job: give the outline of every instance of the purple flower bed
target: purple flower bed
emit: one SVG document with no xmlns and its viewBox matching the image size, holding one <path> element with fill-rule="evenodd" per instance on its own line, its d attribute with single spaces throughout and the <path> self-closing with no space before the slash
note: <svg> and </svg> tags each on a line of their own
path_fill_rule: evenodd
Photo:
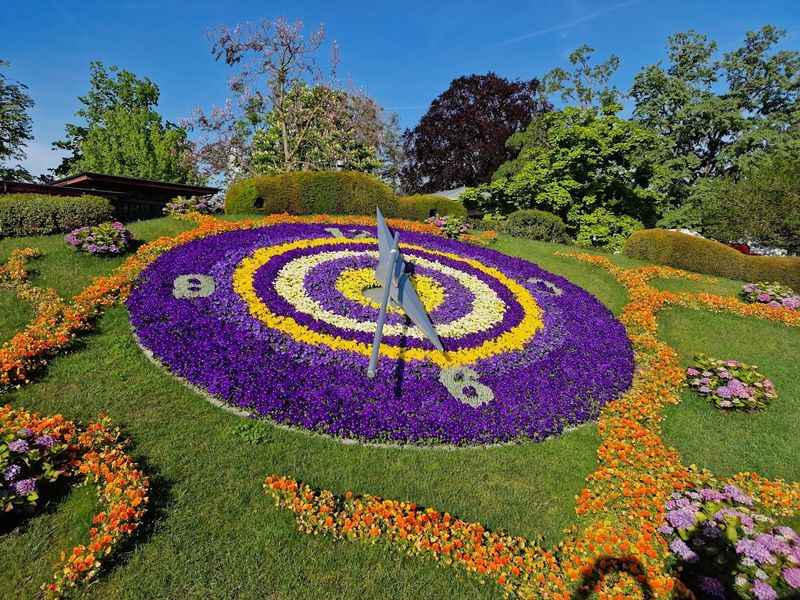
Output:
<svg viewBox="0 0 800 600">
<path fill-rule="evenodd" d="M 658 531 L 667 537 L 676 567 L 687 585 L 701 597 L 718 599 L 735 598 L 754 598 L 760 600 L 794 599 L 800 595 L 800 535 L 790 527 L 778 526 L 772 518 L 757 511 L 751 498 L 734 485 L 727 485 L 720 489 L 709 487 L 673 494 L 667 503 L 665 521 Z"/>
<path fill-rule="evenodd" d="M 493 251 L 428 235 L 403 231 L 400 242 L 421 247 L 402 250 L 418 275 L 428 277 L 446 291 L 443 302 L 430 314 L 448 352 L 470 352 L 521 325 L 531 309 L 498 279 L 460 259 L 474 259 L 518 282 L 539 307 L 542 326 L 518 349 L 503 351 L 502 346 L 466 365 L 474 374 L 474 386 L 466 381 L 461 399 L 440 381 L 443 368 L 428 360 L 399 359 L 381 355 L 377 378 L 366 378 L 367 356 L 359 352 L 307 341 L 313 336 L 329 336 L 347 345 L 354 342 L 371 343 L 378 308 L 343 296 L 335 282 L 349 269 L 375 268 L 375 245 L 333 239 L 322 225 L 285 224 L 264 228 L 231 232 L 191 242 L 164 254 L 143 272 L 128 301 L 131 323 L 142 345 L 174 373 L 232 405 L 245 408 L 282 423 L 341 437 L 388 442 L 474 444 L 545 438 L 598 416 L 600 408 L 630 386 L 634 364 L 632 349 L 622 326 L 598 300 L 578 287 L 528 262 Z M 251 277 L 255 296 L 276 318 L 293 322 L 305 333 L 294 335 L 279 330 L 251 314 L 252 299 L 248 301 L 234 289 L 234 273 L 257 249 L 317 238 L 325 239 L 324 245 L 294 247 L 265 262 Z M 387 322 L 386 345 L 405 351 L 433 350 L 429 343 L 414 334 L 402 315 L 392 314 Z M 305 261 L 315 261 L 300 278 L 283 277 L 302 292 L 288 296 L 277 284 L 284 269 L 294 269 Z M 177 293 L 176 278 L 189 275 L 204 277 L 205 292 Z M 475 406 L 463 400 L 478 396 L 485 385 L 492 400 Z M 192 291 L 200 289 L 201 280 L 194 278 Z M 454 253 L 460 258 L 443 257 L 436 252 Z M 494 315 L 498 301 L 503 310 Z"/>
<path fill-rule="evenodd" d="M 35 434 L 31 429 L 25 428 L 18 429 L 9 424 L 0 423 L 0 515 L 18 512 L 31 512 L 37 507 L 39 499 L 39 486 L 52 483 L 64 474 L 68 457 L 65 444 L 59 443 L 49 434 Z"/>
</svg>

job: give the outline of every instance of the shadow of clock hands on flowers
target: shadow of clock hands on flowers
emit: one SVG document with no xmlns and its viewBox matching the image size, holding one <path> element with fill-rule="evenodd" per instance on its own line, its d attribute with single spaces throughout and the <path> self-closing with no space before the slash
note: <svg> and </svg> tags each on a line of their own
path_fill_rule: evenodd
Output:
<svg viewBox="0 0 800 600">
<path fill-rule="evenodd" d="M 616 574 L 627 574 L 638 582 L 644 600 L 651 600 L 654 596 L 652 587 L 648 580 L 643 566 L 639 560 L 632 556 L 617 557 L 601 556 L 591 565 L 589 573 L 585 574 L 570 600 L 587 600 L 592 597 L 597 586 L 607 578 Z"/>
</svg>

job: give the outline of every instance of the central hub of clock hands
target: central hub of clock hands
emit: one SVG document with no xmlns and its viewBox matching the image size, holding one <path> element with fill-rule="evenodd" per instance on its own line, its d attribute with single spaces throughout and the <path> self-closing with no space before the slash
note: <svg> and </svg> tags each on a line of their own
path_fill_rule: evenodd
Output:
<svg viewBox="0 0 800 600">
<path fill-rule="evenodd" d="M 391 233 L 379 208 L 376 208 L 377 236 L 379 248 L 379 261 L 376 270 L 376 280 L 383 283 L 380 309 L 367 374 L 371 378 L 375 377 L 388 304 L 390 299 L 403 309 L 408 318 L 421 330 L 432 344 L 440 351 L 444 349 L 433 325 L 410 279 L 410 273 L 399 248 L 399 232 Z"/>
</svg>

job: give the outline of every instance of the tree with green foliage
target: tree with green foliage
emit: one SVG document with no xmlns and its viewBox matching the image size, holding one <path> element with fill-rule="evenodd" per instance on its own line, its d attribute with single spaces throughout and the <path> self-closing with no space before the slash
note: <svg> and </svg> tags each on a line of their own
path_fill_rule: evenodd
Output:
<svg viewBox="0 0 800 600">
<path fill-rule="evenodd" d="M 220 28 L 212 33 L 214 57 L 237 69 L 229 84 L 234 99 L 227 102 L 224 109 L 214 108 L 209 115 L 198 109 L 192 124 L 205 138 L 198 148 L 199 158 L 210 174 L 221 175 L 229 182 L 249 174 L 268 174 L 294 171 L 344 168 L 381 174 L 396 179 L 399 138 L 396 132 L 396 120 L 386 115 L 372 99 L 360 91 L 346 90 L 335 80 L 339 49 L 334 42 L 331 47 L 330 74 L 320 67 L 318 56 L 326 38 L 322 26 L 306 37 L 301 21 L 290 23 L 283 18 Z"/>
<path fill-rule="evenodd" d="M 10 160 L 24 160 L 26 156 L 24 148 L 27 142 L 33 140 L 32 129 L 32 122 L 29 111 L 35 104 L 27 92 L 27 86 L 19 82 L 11 82 L 2 71 L 0 74 L 0 179 L 29 181 L 33 179 L 30 173 L 21 165 L 4 167 L 3 163 Z M 0 59 L 0 70 L 9 67 L 10 63 Z"/>
<path fill-rule="evenodd" d="M 66 124 L 66 138 L 53 143 L 54 148 L 71 152 L 53 172 L 57 175 L 68 175 L 83 171 L 92 171 L 124 176 L 138 177 L 178 183 L 198 183 L 202 180 L 193 161 L 192 149 L 185 129 L 164 120 L 156 110 L 160 93 L 158 86 L 148 78 L 141 79 L 131 72 L 114 66 L 107 69 L 101 62 L 91 62 L 90 90 L 86 96 L 78 97 L 83 107 L 75 114 L 84 120 L 82 124 Z"/>
<path fill-rule="evenodd" d="M 622 108 L 619 102 L 622 94 L 614 87 L 608 83 L 619 67 L 619 58 L 613 54 L 604 62 L 592 66 L 590 62 L 595 49 L 585 44 L 572 51 L 568 57 L 573 69 L 571 73 L 561 68 L 555 68 L 548 72 L 542 80 L 543 90 L 546 95 L 559 94 L 564 103 L 574 105 L 584 109 L 594 108 L 608 114 L 616 113 Z"/>
<path fill-rule="evenodd" d="M 282 124 L 277 110 L 271 109 L 262 119 L 263 125 L 258 128 L 253 136 L 251 167 L 255 174 L 270 175 L 288 171 L 307 170 L 315 171 L 339 169 L 374 173 L 381 165 L 377 152 L 381 127 L 378 117 L 380 110 L 371 99 L 321 85 L 312 86 L 299 82 L 289 92 L 290 98 L 286 101 L 295 104 L 296 109 L 285 116 Z M 287 155 L 284 151 L 283 131 L 289 134 L 290 151 Z"/>
<path fill-rule="evenodd" d="M 789 143 L 800 134 L 800 52 L 786 50 L 774 51 L 786 32 L 768 25 L 755 32 L 748 32 L 742 46 L 716 59 L 717 45 L 702 34 L 692 31 L 675 34 L 668 39 L 668 64 L 647 65 L 636 76 L 629 95 L 635 102 L 633 116 L 636 121 L 663 136 L 670 144 L 669 167 L 678 174 L 669 193 L 679 207 L 690 193 L 692 187 L 699 179 L 735 173 L 754 156 L 773 146 Z"/>
<path fill-rule="evenodd" d="M 782 148 L 769 153 L 763 153 L 743 167 L 736 178 L 729 176 L 700 179 L 686 205 L 693 209 L 697 221 L 697 227 L 707 236 L 723 241 L 752 240 L 786 249 L 795 254 L 800 253 L 800 143 L 792 148 Z"/>
<path fill-rule="evenodd" d="M 610 114 L 601 114 L 594 110 L 569 107 L 563 110 L 547 113 L 534 120 L 526 130 L 511 137 L 508 143 L 517 153 L 517 158 L 503 164 L 496 172 L 491 183 L 467 190 L 461 197 L 468 207 L 479 208 L 484 212 L 506 214 L 519 209 L 535 208 L 545 210 L 561 216 L 574 231 L 580 226 L 582 216 L 602 208 L 617 216 L 627 215 L 647 224 L 653 223 L 667 201 L 662 189 L 672 175 L 662 167 L 663 144 L 659 136 L 642 126 Z"/>
</svg>

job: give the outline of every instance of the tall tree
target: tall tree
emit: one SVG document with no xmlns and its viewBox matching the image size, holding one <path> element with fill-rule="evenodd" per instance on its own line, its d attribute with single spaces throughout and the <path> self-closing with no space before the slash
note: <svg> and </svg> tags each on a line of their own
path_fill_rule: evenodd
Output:
<svg viewBox="0 0 800 600">
<path fill-rule="evenodd" d="M 209 115 L 198 108 L 193 123 L 204 138 L 197 150 L 208 172 L 230 180 L 250 172 L 268 173 L 327 168 L 347 168 L 382 173 L 391 151 L 391 117 L 387 117 L 376 103 L 363 92 L 343 89 L 337 82 L 338 46 L 332 42 L 329 69 L 322 69 L 320 57 L 325 41 L 325 32 L 321 26 L 306 37 L 301 21 L 290 23 L 282 18 L 224 28 L 212 32 L 212 55 L 237 70 L 229 82 L 233 98 L 222 108 L 214 108 Z"/>
<path fill-rule="evenodd" d="M 24 160 L 26 156 L 25 149 L 25 144 L 33 139 L 32 130 L 32 121 L 28 112 L 35 104 L 27 92 L 27 86 L 21 83 L 9 81 L 4 73 L 0 71 L 0 179 L 29 181 L 33 179 L 29 172 L 21 166 L 3 166 L 5 162 L 11 160 Z M 10 63 L 0 59 L 0 70 L 9 67 Z"/>
<path fill-rule="evenodd" d="M 554 68 L 545 75 L 542 80 L 543 91 L 547 95 L 559 94 L 563 102 L 572 104 L 584 109 L 595 108 L 609 114 L 613 114 L 621 109 L 620 101 L 620 92 L 614 87 L 609 85 L 610 80 L 619 67 L 619 58 L 612 54 L 605 62 L 592 66 L 590 62 L 595 49 L 585 44 L 572 51 L 569 56 L 569 61 L 573 67 L 572 72 L 568 72 L 561 68 Z"/>
<path fill-rule="evenodd" d="M 158 86 L 148 78 L 140 78 L 131 72 L 114 66 L 107 68 L 100 62 L 95 61 L 90 64 L 90 89 L 86 96 L 79 97 L 82 107 L 75 114 L 84 120 L 79 124 L 66 124 L 66 139 L 53 142 L 53 147 L 71 152 L 53 172 L 58 176 L 68 175 L 83 171 L 96 171 L 114 175 L 138 177 L 181 183 L 195 183 L 202 180 L 193 161 L 193 154 L 186 130 L 163 119 L 156 109 L 160 94 Z"/>
<path fill-rule="evenodd" d="M 53 142 L 53 148 L 69 153 L 53 171 L 55 176 L 66 176 L 76 172 L 77 164 L 82 158 L 81 147 L 90 129 L 101 123 L 106 112 L 117 107 L 129 110 L 139 109 L 152 110 L 157 106 L 160 94 L 158 86 L 148 78 L 139 78 L 132 72 L 113 66 L 106 68 L 101 61 L 92 61 L 90 65 L 90 76 L 89 93 L 78 98 L 82 106 L 75 115 L 84 122 L 76 124 L 69 123 L 65 125 L 66 134 L 64 139 Z"/>
<path fill-rule="evenodd" d="M 754 154 L 765 150 L 788 136 L 796 136 L 800 122 L 800 53 L 788 50 L 775 52 L 775 46 L 785 33 L 769 25 L 756 32 L 748 32 L 743 46 L 716 59 L 717 45 L 702 34 L 692 31 L 675 34 L 668 39 L 668 63 L 647 66 L 636 75 L 630 94 L 635 103 L 634 119 L 664 136 L 671 143 L 670 164 L 683 175 L 676 179 L 671 194 L 679 205 L 698 179 L 736 173 Z"/>
<path fill-rule="evenodd" d="M 481 209 L 485 213 L 508 213 L 520 209 L 536 208 L 559 214 L 571 228 L 577 228 L 583 217 L 600 209 L 617 216 L 627 215 L 650 225 L 663 210 L 666 200 L 663 190 L 671 175 L 662 164 L 663 142 L 657 134 L 638 124 L 611 114 L 601 114 L 590 108 L 567 107 L 563 110 L 550 112 L 533 121 L 525 131 L 517 133 L 509 139 L 508 146 L 518 152 L 517 157 L 499 167 L 490 183 L 468 190 L 461 196 L 467 206 Z"/>
<path fill-rule="evenodd" d="M 104 112 L 101 121 L 90 126 L 80 147 L 80 158 L 74 166 L 77 171 L 86 171 L 129 176 L 162 181 L 181 183 L 202 183 L 192 161 L 189 141 L 185 130 L 169 123 L 164 124 L 156 112 L 140 108 L 115 107 Z"/>
<path fill-rule="evenodd" d="M 298 82 L 290 91 L 291 101 L 296 107 L 304 106 L 304 110 L 297 110 L 285 115 L 283 123 L 277 110 L 270 110 L 263 119 L 263 125 L 254 133 L 252 155 L 252 171 L 261 174 L 273 174 L 293 170 L 333 170 L 338 169 L 374 172 L 381 166 L 377 152 L 382 128 L 379 118 L 380 109 L 371 99 L 321 85 L 311 86 Z M 291 161 L 287 162 L 285 152 L 284 133 L 288 134 L 291 147 Z M 307 118 L 309 114 L 317 115 L 312 119 Z"/>
<path fill-rule="evenodd" d="M 513 150 L 506 147 L 506 141 L 512 134 L 524 130 L 536 115 L 544 111 L 546 106 L 537 95 L 539 83 L 536 79 L 525 81 L 510 81 L 491 72 L 484 75 L 470 75 L 453 80 L 448 89 L 435 99 L 417 126 L 404 134 L 404 150 L 407 162 L 401 173 L 403 187 L 409 192 L 431 192 L 453 188 L 463 185 L 472 186 L 487 182 L 499 165 L 513 157 Z"/>
</svg>

